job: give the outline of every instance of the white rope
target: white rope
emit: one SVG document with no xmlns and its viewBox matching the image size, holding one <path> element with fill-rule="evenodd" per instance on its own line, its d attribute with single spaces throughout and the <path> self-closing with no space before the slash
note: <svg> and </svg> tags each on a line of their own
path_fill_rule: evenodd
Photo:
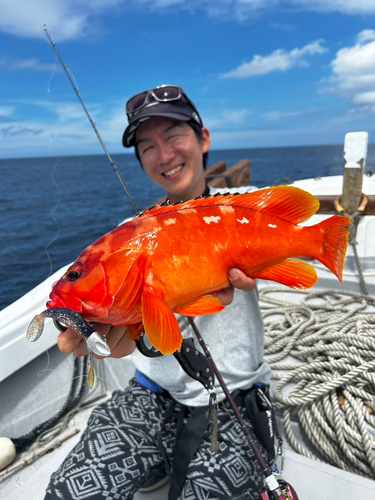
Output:
<svg viewBox="0 0 375 500">
<path fill-rule="evenodd" d="M 285 431 L 291 445 L 298 453 L 319 460 L 321 456 L 328 462 L 341 468 L 374 479 L 375 472 L 375 299 L 367 295 L 362 295 L 337 290 L 297 291 L 282 287 L 268 287 L 260 291 L 260 302 L 265 325 L 265 354 L 277 382 L 274 389 L 275 409 L 283 410 Z M 316 455 L 305 448 L 294 433 L 292 423 L 296 420 L 312 445 L 312 449 L 316 449 Z M 290 301 L 277 299 L 280 293 L 293 293 Z"/>
</svg>

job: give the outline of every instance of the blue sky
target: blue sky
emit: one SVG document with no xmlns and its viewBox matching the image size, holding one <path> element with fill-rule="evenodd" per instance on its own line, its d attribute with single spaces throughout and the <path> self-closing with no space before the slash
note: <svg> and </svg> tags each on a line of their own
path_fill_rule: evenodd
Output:
<svg viewBox="0 0 375 500">
<path fill-rule="evenodd" d="M 126 124 L 124 104 L 133 94 L 163 84 L 179 84 L 196 104 L 212 136 L 212 149 L 248 148 L 343 143 L 345 132 L 367 130 L 370 142 L 375 142 L 375 0 L 36 0 L 0 0 L 0 158 L 52 156 L 101 153 L 101 148 L 72 88 L 43 32 L 45 24 L 110 152 L 114 154 L 124 152 L 120 139 Z"/>
</svg>

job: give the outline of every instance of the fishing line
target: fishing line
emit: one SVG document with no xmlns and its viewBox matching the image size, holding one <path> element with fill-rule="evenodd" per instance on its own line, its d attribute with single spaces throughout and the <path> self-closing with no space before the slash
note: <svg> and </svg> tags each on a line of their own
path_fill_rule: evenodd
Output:
<svg viewBox="0 0 375 500">
<path fill-rule="evenodd" d="M 49 352 L 47 349 L 45 352 L 47 356 L 47 364 L 46 368 L 43 369 L 38 372 L 37 373 L 37 377 L 42 377 L 47 370 L 48 372 L 48 368 L 50 364 L 50 357 Z"/>
<path fill-rule="evenodd" d="M 35 440 L 38 446 L 45 436 L 48 442 L 55 436 L 49 437 L 55 428 L 53 427 L 58 421 L 56 434 L 61 433 L 61 425 L 64 429 L 71 417 L 88 405 L 97 404 L 92 402 L 83 404 L 85 397 L 79 407 L 72 410 L 81 399 L 86 385 L 84 382 L 87 377 L 87 359 L 74 358 L 73 376 L 71 380 L 70 388 L 62 387 L 61 391 L 61 395 L 68 395 L 63 407 L 53 416 L 43 423 L 38 425 L 27 434 L 18 438 L 11 439 L 15 445 L 18 452 L 26 448 Z M 49 261 L 50 269 L 49 276 L 52 274 L 53 266 L 51 257 L 47 248 L 58 238 L 62 228 L 54 215 L 62 200 L 60 187 L 54 177 L 54 175 L 61 159 L 57 158 L 50 176 L 51 181 L 56 187 L 59 193 L 60 199 L 51 212 L 50 216 L 58 226 L 57 233 L 45 247 L 45 251 Z M 48 371 L 55 372 L 64 380 L 64 376 L 61 371 L 49 368 L 51 360 L 50 353 L 46 349 L 47 359 L 46 367 L 37 373 L 37 377 L 43 377 Z M 47 89 L 50 99 L 53 99 L 51 89 L 51 82 L 57 70 L 57 61 L 55 61 L 55 66 L 48 82 Z M 63 65 L 65 71 L 83 106 L 83 103 L 79 96 L 79 92 L 73 82 L 74 76 L 69 74 Z M 107 380 L 103 377 L 96 378 L 105 382 L 109 380 L 108 376 L 107 365 L 105 364 L 104 370 L 106 370 Z M 45 27 L 44 28 L 50 43 L 54 46 Z M 85 107 L 84 108 L 95 130 L 96 129 Z M 55 48 L 54 48 L 57 58 L 62 62 Z M 59 420 L 63 417 L 65 417 L 60 425 Z M 133 207 L 138 214 L 138 211 L 133 203 Z M 54 142 L 50 134 L 50 142 Z M 105 147 L 101 140 L 102 145 Z"/>
<path fill-rule="evenodd" d="M 80 103 L 101 145 L 103 150 L 113 169 L 124 191 L 136 214 L 139 215 L 139 211 L 136 206 L 126 186 L 116 165 L 111 157 L 107 148 L 88 111 L 80 95 L 80 93 L 73 81 L 68 70 L 66 65 L 63 62 L 56 48 L 56 46 L 52 40 L 47 30 L 47 26 L 44 24 L 44 30 L 48 39 L 48 40 L 52 47 L 69 80 L 70 83 L 73 88 Z"/>
<path fill-rule="evenodd" d="M 54 164 L 50 175 L 50 179 L 57 189 L 58 193 L 59 199 L 49 215 L 57 227 L 57 232 L 53 238 L 44 246 L 45 253 L 46 253 L 49 264 L 49 271 L 47 277 L 51 276 L 53 272 L 53 264 L 51 256 L 48 249 L 55 242 L 59 236 L 61 232 L 61 226 L 58 220 L 54 215 L 56 211 L 61 203 L 62 199 L 60 186 L 56 181 L 54 177 L 54 173 L 55 173 L 60 161 L 60 157 L 58 157 Z M 52 95 L 51 88 L 51 83 L 57 71 L 58 66 L 57 63 L 57 58 L 55 55 L 55 61 L 53 69 L 47 85 L 47 92 L 52 103 L 54 99 Z M 39 29 L 40 35 L 46 43 L 48 43 L 41 29 Z M 50 143 L 54 142 L 50 133 L 49 138 Z"/>
<path fill-rule="evenodd" d="M 53 372 L 58 374 L 61 378 L 63 382 L 65 382 L 65 378 L 62 372 L 56 369 L 49 368 L 49 367 L 51 363 L 51 357 L 48 349 L 44 352 L 47 356 L 47 366 L 44 368 L 38 371 L 36 375 L 38 377 L 43 377 L 46 373 L 47 372 Z M 70 387 L 64 386 L 66 387 L 62 386 L 60 391 L 60 395 L 63 396 L 67 395 L 70 390 Z M 75 380 L 80 380 L 84 375 L 83 373 L 72 377 L 71 382 Z"/>
<path fill-rule="evenodd" d="M 60 199 L 59 200 L 49 215 L 53 220 L 57 226 L 57 232 L 50 242 L 45 246 L 45 251 L 49 260 L 50 267 L 49 276 L 51 276 L 53 271 L 53 265 L 51 257 L 48 248 L 56 241 L 59 236 L 61 232 L 61 226 L 58 220 L 54 215 L 54 214 L 60 205 L 62 200 L 61 191 L 59 184 L 55 181 L 54 174 L 60 161 L 59 157 L 51 173 L 50 178 L 52 182 L 56 187 L 58 191 Z"/>
</svg>

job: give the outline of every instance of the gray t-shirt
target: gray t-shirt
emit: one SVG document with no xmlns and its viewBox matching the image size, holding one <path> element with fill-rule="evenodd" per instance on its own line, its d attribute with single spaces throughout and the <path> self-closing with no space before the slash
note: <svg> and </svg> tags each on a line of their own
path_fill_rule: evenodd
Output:
<svg viewBox="0 0 375 500">
<path fill-rule="evenodd" d="M 203 316 L 195 318 L 195 322 L 204 340 L 208 344 L 211 355 L 230 392 L 236 389 L 244 389 L 249 388 L 255 383 L 261 382 L 270 383 L 270 367 L 263 359 L 264 343 L 263 323 L 258 302 L 258 294 L 256 290 L 248 293 L 236 289 L 233 302 L 218 314 Z M 203 406 L 208 404 L 209 394 L 202 384 L 194 380 L 185 373 L 173 355 L 168 355 L 156 358 L 150 358 L 143 356 L 137 349 L 131 356 L 136 368 L 146 376 L 168 391 L 174 399 L 183 404 L 190 406 Z M 193 337 L 198 350 L 203 351 L 187 320 L 177 315 L 184 338 Z M 217 192 L 248 192 L 256 189 L 248 186 L 240 188 L 222 190 L 210 188 L 211 195 Z M 225 397 L 218 381 L 216 379 L 215 386 L 219 401 Z"/>
</svg>

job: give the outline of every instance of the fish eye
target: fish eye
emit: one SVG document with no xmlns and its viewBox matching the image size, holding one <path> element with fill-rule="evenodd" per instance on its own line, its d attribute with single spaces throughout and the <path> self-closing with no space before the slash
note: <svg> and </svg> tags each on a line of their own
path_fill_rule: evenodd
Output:
<svg viewBox="0 0 375 500">
<path fill-rule="evenodd" d="M 67 277 L 69 281 L 76 281 L 81 275 L 83 271 L 83 264 L 79 262 L 75 262 L 68 270 L 67 273 Z"/>
</svg>

